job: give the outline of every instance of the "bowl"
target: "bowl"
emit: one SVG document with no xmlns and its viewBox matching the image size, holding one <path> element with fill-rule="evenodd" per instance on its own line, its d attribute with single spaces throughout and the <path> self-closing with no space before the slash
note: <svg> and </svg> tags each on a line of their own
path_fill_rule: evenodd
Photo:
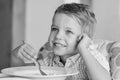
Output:
<svg viewBox="0 0 120 80">
<path fill-rule="evenodd" d="M 68 73 L 66 69 L 61 67 L 53 67 L 41 66 L 41 69 L 48 75 L 41 75 L 39 71 L 39 68 L 34 66 L 23 66 L 21 67 L 16 67 L 6 68 L 1 70 L 2 73 L 5 74 L 12 76 L 20 77 L 29 79 L 34 80 L 64 80 L 67 78 L 65 77 L 76 75 L 80 72 L 75 71 L 75 72 Z"/>
</svg>

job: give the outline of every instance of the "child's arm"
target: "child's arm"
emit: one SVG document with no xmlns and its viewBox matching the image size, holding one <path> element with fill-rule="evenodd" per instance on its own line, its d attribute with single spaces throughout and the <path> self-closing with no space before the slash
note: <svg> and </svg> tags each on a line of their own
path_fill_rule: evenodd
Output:
<svg viewBox="0 0 120 80">
<path fill-rule="evenodd" d="M 89 45 L 93 43 L 92 42 L 88 37 L 86 34 L 84 34 L 82 39 L 79 43 L 78 48 L 85 62 L 90 75 L 92 79 L 93 80 L 111 80 L 110 73 L 102 66 L 90 52 L 88 49 Z"/>
<path fill-rule="evenodd" d="M 110 56 L 110 61 L 109 59 L 110 63 L 110 66 L 111 70 L 110 68 L 111 75 L 113 80 L 120 80 L 120 43 L 119 42 L 116 42 L 112 43 L 112 45 L 109 50 Z"/>
<path fill-rule="evenodd" d="M 27 54 L 33 55 L 31 56 L 36 56 L 35 50 L 28 44 L 25 43 L 21 45 L 16 48 L 11 52 L 11 56 L 10 65 L 13 66 L 20 66 L 33 65 L 33 61 L 32 63 L 30 56 Z"/>
</svg>

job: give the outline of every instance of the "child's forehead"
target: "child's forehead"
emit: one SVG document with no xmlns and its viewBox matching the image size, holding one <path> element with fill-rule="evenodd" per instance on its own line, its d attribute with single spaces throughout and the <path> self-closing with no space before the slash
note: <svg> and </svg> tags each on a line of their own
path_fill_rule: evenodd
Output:
<svg viewBox="0 0 120 80">
<path fill-rule="evenodd" d="M 53 22 L 54 20 L 58 20 L 58 17 L 60 17 L 60 20 L 62 18 L 62 20 L 65 20 L 66 17 L 66 20 L 69 19 L 68 21 L 72 20 L 73 21 L 81 25 L 82 24 L 82 20 L 78 18 L 78 17 L 72 14 L 66 14 L 66 13 L 58 13 L 54 15 L 54 17 L 53 17 Z M 57 18 L 57 19 L 56 19 Z M 64 19 L 63 19 L 64 18 Z"/>
<path fill-rule="evenodd" d="M 72 29 L 77 30 L 81 29 L 81 25 L 80 24 L 75 17 L 70 15 L 64 14 L 56 14 L 55 18 L 54 18 L 52 26 L 57 27 L 61 27 L 67 29 Z"/>
<path fill-rule="evenodd" d="M 71 12 L 71 14 L 63 13 L 56 13 L 53 18 L 54 19 L 56 15 L 62 17 L 62 16 L 60 15 L 65 15 L 63 17 L 66 16 L 72 19 L 76 22 L 82 26 L 83 24 L 83 16 L 81 15 L 77 16 L 76 14 L 72 14 Z"/>
<path fill-rule="evenodd" d="M 62 13 L 58 13 L 60 14 L 56 14 L 54 17 L 53 22 L 60 22 L 60 21 L 65 23 L 70 22 L 68 23 L 76 22 L 74 23 L 79 24 L 78 20 L 75 16 Z"/>
</svg>

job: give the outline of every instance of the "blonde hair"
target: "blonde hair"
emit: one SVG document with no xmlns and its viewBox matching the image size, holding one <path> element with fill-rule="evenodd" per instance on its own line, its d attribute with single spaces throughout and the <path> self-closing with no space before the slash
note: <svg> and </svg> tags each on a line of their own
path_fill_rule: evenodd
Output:
<svg viewBox="0 0 120 80">
<path fill-rule="evenodd" d="M 86 33 L 91 39 L 93 36 L 95 27 L 94 26 L 96 22 L 95 15 L 92 10 L 88 5 L 76 3 L 71 3 L 67 4 L 64 4 L 60 6 L 56 9 L 55 14 L 59 13 L 63 13 L 72 17 L 75 18 L 82 27 L 83 34 L 84 33 Z"/>
</svg>

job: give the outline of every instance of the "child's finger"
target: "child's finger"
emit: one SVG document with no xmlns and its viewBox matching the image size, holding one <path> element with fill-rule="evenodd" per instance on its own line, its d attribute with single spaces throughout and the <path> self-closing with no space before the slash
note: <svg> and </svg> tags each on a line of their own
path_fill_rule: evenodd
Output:
<svg viewBox="0 0 120 80">
<path fill-rule="evenodd" d="M 24 52 L 20 52 L 23 57 L 28 60 L 31 61 L 31 57 Z"/>
<path fill-rule="evenodd" d="M 33 55 L 35 54 L 35 50 L 30 48 L 26 46 L 27 47 L 22 48 L 25 50 L 33 54 L 30 55 L 34 54 Z"/>
<path fill-rule="evenodd" d="M 86 48 L 90 45 L 88 44 L 91 44 L 91 40 L 88 36 L 87 34 L 82 34 L 81 38 L 80 36 L 79 48 L 83 48 L 81 47 Z"/>
<path fill-rule="evenodd" d="M 31 55 L 33 57 L 35 57 L 35 52 L 33 52 L 28 49 L 23 49 L 23 50 L 28 56 Z"/>
<path fill-rule="evenodd" d="M 26 44 L 22 46 L 22 49 L 26 49 L 33 54 L 30 55 L 36 55 L 36 53 L 33 47 L 32 47 L 28 44 Z"/>
<path fill-rule="evenodd" d="M 88 36 L 87 34 L 83 34 L 82 36 L 84 40 L 85 39 L 87 41 L 91 41 L 91 40 Z"/>
<path fill-rule="evenodd" d="M 33 58 L 34 58 L 36 57 L 32 54 L 35 54 L 31 51 L 27 49 L 24 49 L 20 52 L 24 53 L 22 54 L 27 57 L 31 60 Z"/>
<path fill-rule="evenodd" d="M 26 43 L 25 46 L 31 49 L 34 49 L 30 44 Z"/>
<path fill-rule="evenodd" d="M 32 51 L 35 52 L 35 50 L 31 45 L 27 44 L 26 43 L 26 47 Z"/>
<path fill-rule="evenodd" d="M 23 53 L 21 55 L 26 58 L 29 59 L 31 59 L 30 54 L 32 57 L 34 53 L 30 50 L 27 48 L 22 46 L 22 47 L 19 51 L 19 53 Z"/>
<path fill-rule="evenodd" d="M 31 55 L 37 58 L 37 53 L 34 49 L 29 47 L 28 45 L 27 47 L 23 48 L 31 54 L 29 55 Z"/>
<path fill-rule="evenodd" d="M 34 49 L 32 46 L 24 41 L 23 42 L 24 46 L 23 44 L 24 47 L 29 47 L 30 49 Z"/>
</svg>

